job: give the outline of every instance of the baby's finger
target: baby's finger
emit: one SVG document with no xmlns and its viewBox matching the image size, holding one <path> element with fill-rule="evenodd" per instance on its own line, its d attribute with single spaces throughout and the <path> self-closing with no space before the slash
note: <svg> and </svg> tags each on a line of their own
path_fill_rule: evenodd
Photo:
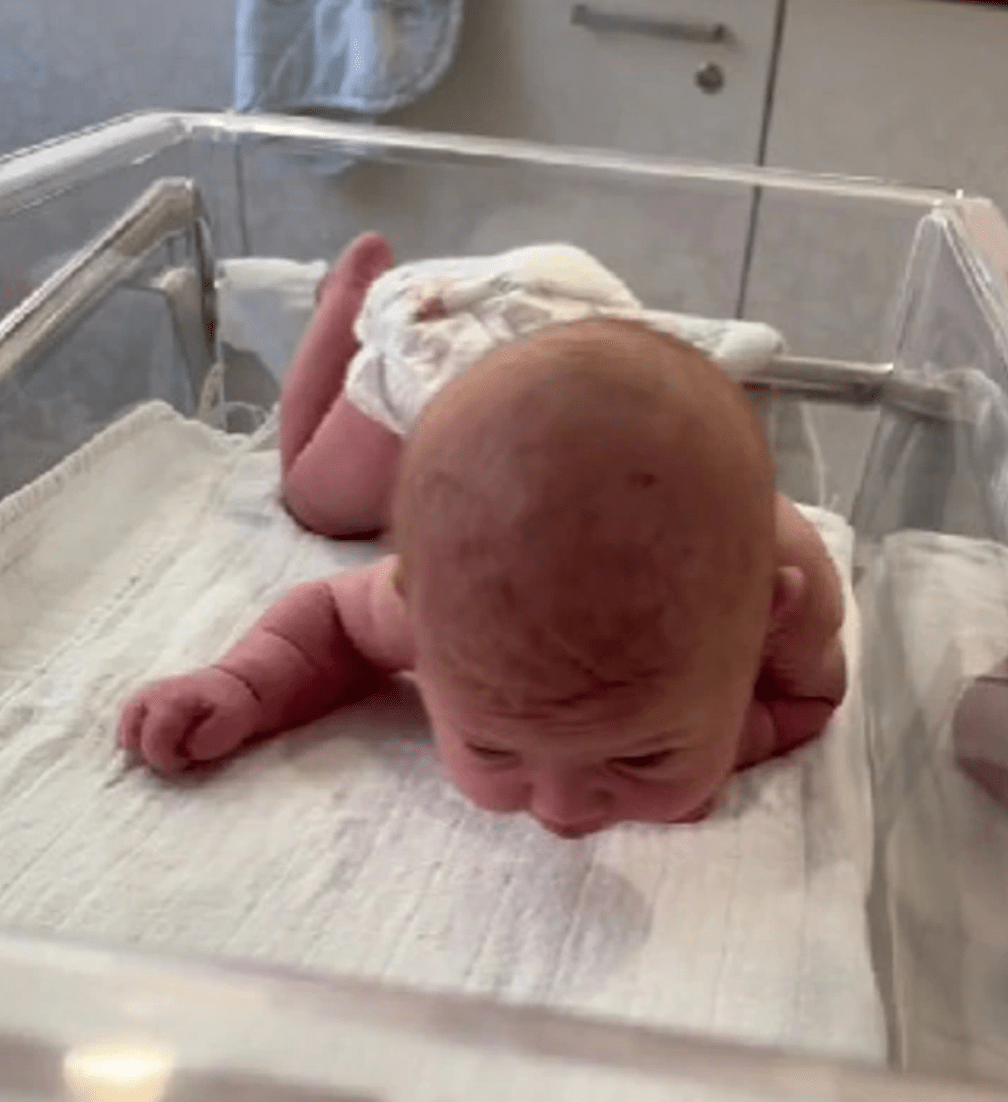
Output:
<svg viewBox="0 0 1008 1102">
<path fill-rule="evenodd" d="M 191 730 L 186 740 L 184 751 L 191 762 L 210 762 L 225 756 L 237 748 L 245 738 L 245 732 L 236 729 L 235 718 L 222 711 L 217 710 L 204 719 L 198 726 Z"/>
<path fill-rule="evenodd" d="M 190 764 L 185 752 L 185 743 L 189 731 L 198 720 L 203 708 L 197 701 L 155 701 L 149 705 L 141 736 L 140 750 L 147 763 L 158 772 L 173 774 L 183 770 Z"/>
<path fill-rule="evenodd" d="M 137 695 L 127 702 L 121 714 L 118 727 L 118 744 L 124 750 L 135 753 L 139 751 L 143 725 L 148 709 L 146 698 L 142 695 Z"/>
</svg>

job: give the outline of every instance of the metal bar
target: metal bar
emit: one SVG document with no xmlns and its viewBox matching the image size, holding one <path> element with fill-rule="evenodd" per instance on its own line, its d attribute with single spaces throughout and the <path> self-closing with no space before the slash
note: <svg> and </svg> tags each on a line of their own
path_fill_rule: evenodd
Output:
<svg viewBox="0 0 1008 1102">
<path fill-rule="evenodd" d="M 789 397 L 804 397 L 860 405 L 869 405 L 878 402 L 885 386 L 894 377 L 894 365 L 890 363 L 868 363 L 837 361 L 819 358 L 788 356 L 780 356 L 760 365 L 746 365 L 734 371 L 740 383 L 748 389 L 767 391 Z"/>
<path fill-rule="evenodd" d="M 944 205 L 957 208 L 970 197 L 948 190 L 913 188 L 874 178 L 806 173 L 768 166 L 713 164 L 594 149 L 577 148 L 504 139 L 332 121 L 304 116 L 256 115 L 204 112 L 148 112 L 113 120 L 94 131 L 87 131 L 0 159 L 0 217 L 92 178 L 111 168 L 128 165 L 186 140 L 291 143 L 292 152 L 314 142 L 375 159 L 385 156 L 405 157 L 416 162 L 434 158 L 442 163 L 487 164 L 528 164 L 538 167 L 669 182 L 700 181 L 724 188 L 755 187 L 801 194 L 835 196 L 846 201 L 870 200 L 925 210 Z"/>
<path fill-rule="evenodd" d="M 189 179 L 170 178 L 155 182 L 133 206 L 101 236 L 65 264 L 6 318 L 0 319 L 0 380 L 20 364 L 48 349 L 92 311 L 111 292 L 134 275 L 152 249 L 173 234 L 189 229 L 197 256 L 199 326 L 192 324 L 193 308 L 187 307 L 183 342 L 197 391 L 214 356 L 216 316 L 214 289 L 214 264 L 203 206 L 196 185 Z M 859 363 L 808 357 L 782 356 L 761 365 L 749 365 L 735 372 L 741 384 L 749 389 L 778 397 L 863 406 L 879 405 L 942 420 L 969 420 L 969 404 L 958 387 L 940 381 L 920 380 L 897 372 L 892 363 Z M 179 283 L 178 279 L 154 284 L 169 300 L 177 323 L 180 303 L 187 303 L 186 296 L 168 292 Z M 202 328 L 201 341 L 192 337 L 195 328 Z"/>
<path fill-rule="evenodd" d="M 897 371 L 894 364 L 850 362 L 808 357 L 780 356 L 760 366 L 748 366 L 737 370 L 736 377 L 745 388 L 783 398 L 809 400 L 856 406 L 881 406 L 939 420 L 972 420 L 971 405 L 960 387 L 939 380 L 921 379 Z"/>
<path fill-rule="evenodd" d="M 0 157 L 0 217 L 8 217 L 29 206 L 37 204 L 114 168 L 138 163 L 186 140 L 189 135 L 189 128 L 184 117 L 166 113 L 146 113 L 119 119 L 66 137 Z"/>
<path fill-rule="evenodd" d="M 809 195 L 827 195 L 853 202 L 863 199 L 919 209 L 922 213 L 941 205 L 955 206 L 962 201 L 954 192 L 902 186 L 871 178 L 818 175 L 760 165 L 728 165 L 685 161 L 599 149 L 586 149 L 505 139 L 339 122 L 303 116 L 217 114 L 191 112 L 171 116 L 184 124 L 193 140 L 222 141 L 289 143 L 292 154 L 305 149 L 305 143 L 317 143 L 373 160 L 386 156 L 404 157 L 415 163 L 433 159 L 441 163 L 508 165 L 527 164 L 537 168 L 668 182 L 700 181 L 724 188 L 755 187 Z"/>
<path fill-rule="evenodd" d="M 135 276 L 150 253 L 169 237 L 184 231 L 191 233 L 198 268 L 203 364 L 189 364 L 197 375 L 211 363 L 215 352 L 216 308 L 214 286 L 214 265 L 208 225 L 199 191 L 190 179 L 167 178 L 154 183 L 121 218 L 63 265 L 12 312 L 0 320 L 0 380 L 22 364 L 52 349 L 115 290 Z"/>
<path fill-rule="evenodd" d="M 577 3 L 572 7 L 570 18 L 571 24 L 601 33 L 624 33 L 684 42 L 715 44 L 726 42 L 730 37 L 730 31 L 726 24 L 720 22 L 696 21 L 679 18 L 669 19 L 607 11 L 586 3 Z"/>
</svg>

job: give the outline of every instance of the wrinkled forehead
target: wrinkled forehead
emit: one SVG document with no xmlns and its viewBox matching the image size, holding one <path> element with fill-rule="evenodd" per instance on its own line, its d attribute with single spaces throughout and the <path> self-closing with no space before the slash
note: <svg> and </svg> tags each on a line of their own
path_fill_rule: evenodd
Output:
<svg viewBox="0 0 1008 1102">
<path fill-rule="evenodd" d="M 736 692 L 723 684 L 717 687 L 696 683 L 641 684 L 611 689 L 578 699 L 533 701 L 520 691 L 510 693 L 507 686 L 475 688 L 434 665 L 420 660 L 416 672 L 417 683 L 435 722 L 459 738 L 523 752 L 541 752 L 546 746 L 562 755 L 609 755 L 631 750 L 637 754 L 689 743 L 696 733 L 717 724 L 721 716 L 734 708 Z M 740 687 L 746 696 L 748 685 Z"/>
</svg>

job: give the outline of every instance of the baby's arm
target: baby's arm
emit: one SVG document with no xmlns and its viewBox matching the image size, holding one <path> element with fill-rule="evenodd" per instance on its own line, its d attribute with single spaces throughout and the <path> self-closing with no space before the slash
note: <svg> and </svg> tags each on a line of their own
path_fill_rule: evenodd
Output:
<svg viewBox="0 0 1008 1102">
<path fill-rule="evenodd" d="M 836 568 L 818 533 L 790 501 L 778 495 L 777 506 L 778 567 L 771 627 L 766 641 L 762 665 L 743 736 L 739 762 L 741 768 L 790 751 L 820 734 L 846 693 L 846 667 L 841 637 L 844 614 L 843 592 Z"/>
<path fill-rule="evenodd" d="M 247 741 L 300 726 L 327 714 L 365 691 L 381 677 L 412 666 L 412 643 L 405 607 L 394 585 L 395 557 L 388 557 L 370 567 L 298 586 L 270 608 L 220 661 L 209 667 L 145 687 L 126 705 L 120 724 L 120 743 L 160 772 L 176 772 L 193 763 L 214 760 L 235 750 Z"/>
</svg>

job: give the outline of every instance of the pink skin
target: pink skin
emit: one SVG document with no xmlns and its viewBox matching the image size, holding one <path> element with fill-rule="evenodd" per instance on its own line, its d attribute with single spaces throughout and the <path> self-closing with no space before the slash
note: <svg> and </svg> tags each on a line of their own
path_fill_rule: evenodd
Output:
<svg viewBox="0 0 1008 1102">
<path fill-rule="evenodd" d="M 708 813 L 729 773 L 792 749 L 820 732 L 843 694 L 843 670 L 827 661 L 827 674 L 807 682 L 808 696 L 756 700 L 747 679 L 707 694 L 674 694 L 659 704 L 638 704 L 601 718 L 590 709 L 542 715 L 533 722 L 483 714 L 452 690 L 451 681 L 427 661 L 395 581 L 397 560 L 391 555 L 368 567 L 297 587 L 264 614 L 248 635 L 214 666 L 145 687 L 126 705 L 120 725 L 120 745 L 166 775 L 228 755 L 250 740 L 288 730 L 325 715 L 369 690 L 380 676 L 413 671 L 431 718 L 437 746 L 449 776 L 479 807 L 502 812 L 526 811 L 561 837 L 579 837 L 622 820 L 657 822 L 695 821 Z M 792 638 L 806 617 L 802 599 L 780 605 L 769 639 Z"/>
<path fill-rule="evenodd" d="M 352 406 L 342 393 L 347 368 L 358 348 L 351 329 L 371 282 L 394 263 L 391 248 L 382 235 L 371 233 L 360 236 L 347 247 L 319 288 L 317 313 L 298 350 L 284 384 L 280 405 L 280 441 L 283 501 L 290 513 L 309 530 L 335 538 L 375 534 L 385 528 L 401 445 L 399 437 Z"/>
<path fill-rule="evenodd" d="M 971 682 L 958 703 L 953 716 L 952 729 L 953 748 L 958 766 L 996 800 L 1008 807 L 1008 681 L 1008 659 Z"/>
<path fill-rule="evenodd" d="M 498 813 L 528 812 L 550 831 L 564 838 L 579 838 L 623 821 L 677 823 L 701 820 L 712 809 L 720 789 L 737 764 L 740 732 L 752 687 L 744 680 L 729 693 L 669 699 L 658 709 L 643 702 L 621 714 L 602 718 L 598 702 L 579 709 L 577 713 L 543 714 L 535 719 L 488 716 L 463 701 L 451 688 L 449 679 L 426 668 L 421 656 L 417 668 L 417 682 L 430 717 L 440 758 L 453 783 L 479 808 Z"/>
<path fill-rule="evenodd" d="M 424 657 L 421 631 L 396 587 L 396 559 L 390 556 L 368 567 L 297 587 L 266 612 L 244 638 L 215 665 L 144 687 L 125 705 L 119 725 L 119 744 L 158 771 L 169 775 L 231 754 L 245 743 L 303 725 L 370 691 L 382 676 L 413 672 L 430 716 L 440 757 L 454 783 L 479 807 L 504 813 L 526 812 L 561 837 L 578 837 L 622 821 L 691 822 L 706 816 L 730 772 L 784 753 L 820 733 L 846 690 L 841 646 L 842 599 L 834 569 L 816 533 L 788 502 L 778 499 L 778 574 L 766 646 L 755 691 L 750 677 L 711 692 L 677 692 L 660 701 L 637 701 L 604 716 L 596 705 L 523 719 L 482 714 L 453 689 L 451 679 Z M 386 241 L 372 233 L 356 240 L 345 252 L 320 290 L 319 310 L 293 364 L 281 401 L 281 452 L 284 502 L 293 515 L 312 530 L 334 536 L 372 532 L 384 528 L 400 449 L 400 439 L 350 406 L 341 393 L 347 366 L 357 348 L 350 330 L 370 282 L 393 261 Z"/>
</svg>

